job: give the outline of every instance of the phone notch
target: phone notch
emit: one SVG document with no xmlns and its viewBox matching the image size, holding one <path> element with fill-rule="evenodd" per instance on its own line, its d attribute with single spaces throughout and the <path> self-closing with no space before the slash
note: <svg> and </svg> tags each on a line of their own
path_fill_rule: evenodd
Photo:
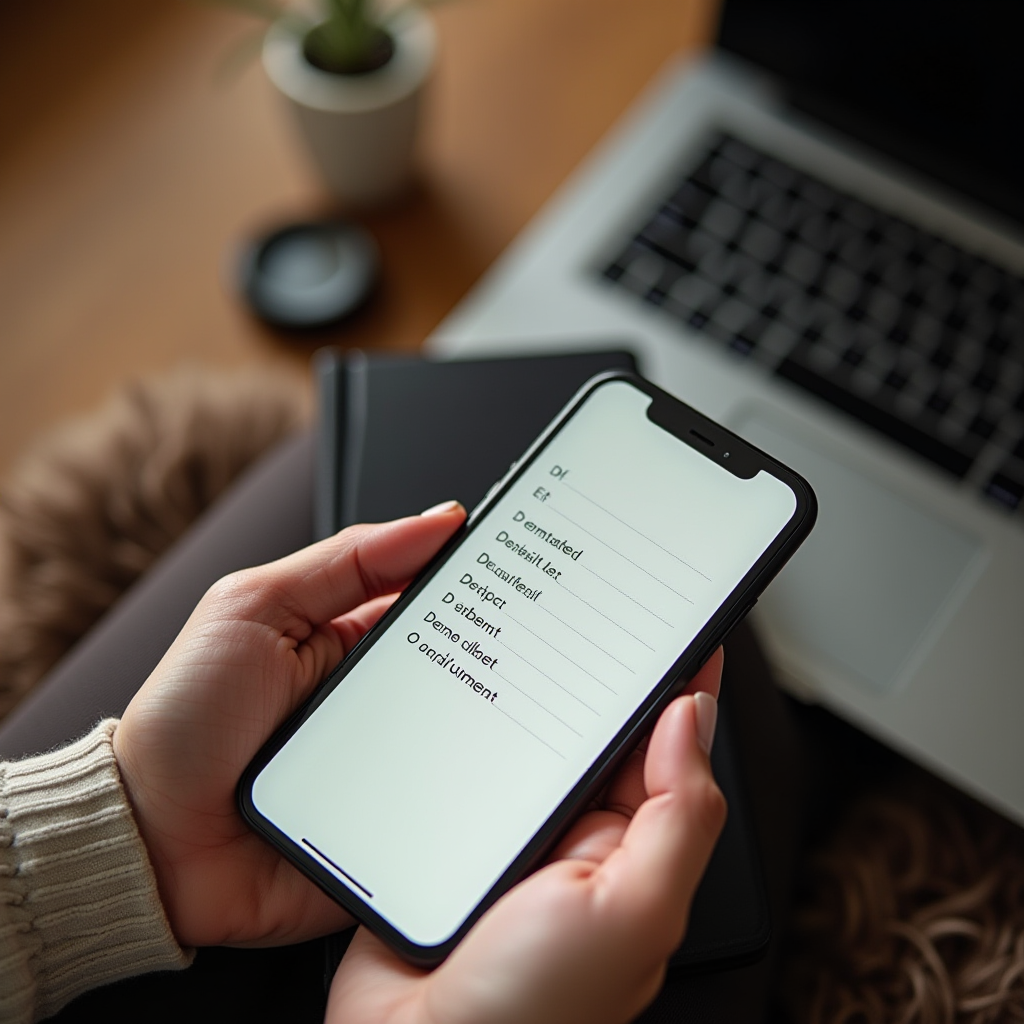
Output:
<svg viewBox="0 0 1024 1024">
<path fill-rule="evenodd" d="M 740 479 L 752 479 L 761 468 L 763 461 L 762 457 L 734 434 L 689 407 L 670 400 L 668 396 L 654 395 L 647 411 L 647 418 Z"/>
</svg>

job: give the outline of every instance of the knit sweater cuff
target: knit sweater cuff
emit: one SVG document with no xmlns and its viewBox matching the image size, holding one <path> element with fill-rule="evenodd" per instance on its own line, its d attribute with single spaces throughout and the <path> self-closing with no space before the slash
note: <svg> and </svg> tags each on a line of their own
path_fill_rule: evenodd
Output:
<svg viewBox="0 0 1024 1024">
<path fill-rule="evenodd" d="M 105 720 L 81 740 L 56 751 L 0 766 L 0 902 L 8 904 L 0 915 L 0 977 L 10 982 L 0 994 L 0 1020 L 43 1019 L 85 990 L 143 972 L 184 968 L 192 959 L 175 941 L 159 898 L 155 877 L 125 794 L 113 754 L 112 739 L 117 720 Z"/>
</svg>

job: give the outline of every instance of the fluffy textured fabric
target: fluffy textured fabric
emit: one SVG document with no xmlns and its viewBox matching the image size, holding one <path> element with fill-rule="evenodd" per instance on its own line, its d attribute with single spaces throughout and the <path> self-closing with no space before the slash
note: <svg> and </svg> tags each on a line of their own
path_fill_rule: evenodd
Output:
<svg viewBox="0 0 1024 1024">
<path fill-rule="evenodd" d="M 264 372 L 204 372 L 187 369 L 127 387 L 97 412 L 67 424 L 30 449 L 0 490 L 0 718 L 188 527 L 247 465 L 307 418 L 303 390 Z"/>
<path fill-rule="evenodd" d="M 796 947 L 789 958 L 785 986 L 792 1018 L 810 1024 L 991 1024 L 1024 1020 L 1024 831 L 921 771 L 913 770 L 883 792 L 867 793 L 846 810 L 833 834 L 811 854 L 804 869 L 805 887 L 796 911 Z"/>
</svg>

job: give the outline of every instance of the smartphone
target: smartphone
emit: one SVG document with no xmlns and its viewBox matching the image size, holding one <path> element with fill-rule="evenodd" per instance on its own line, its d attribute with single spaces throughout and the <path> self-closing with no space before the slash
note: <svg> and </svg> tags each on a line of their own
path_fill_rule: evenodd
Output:
<svg viewBox="0 0 1024 1024">
<path fill-rule="evenodd" d="M 565 829 L 740 619 L 807 535 L 817 514 L 813 491 L 798 475 L 652 384 L 630 374 L 612 373 L 589 381 L 471 514 L 467 522 L 316 692 L 259 752 L 239 782 L 239 804 L 246 822 L 409 961 L 430 966 L 444 959 L 488 906 L 541 861 Z M 486 431 L 486 424 L 466 423 L 466 430 Z"/>
</svg>

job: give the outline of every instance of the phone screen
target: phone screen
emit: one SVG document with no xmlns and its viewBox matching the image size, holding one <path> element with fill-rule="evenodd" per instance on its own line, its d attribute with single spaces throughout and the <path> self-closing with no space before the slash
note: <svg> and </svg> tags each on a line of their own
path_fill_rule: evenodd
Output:
<svg viewBox="0 0 1024 1024">
<path fill-rule="evenodd" d="M 791 487 L 766 471 L 743 480 L 647 418 L 651 397 L 623 380 L 599 385 L 469 530 L 449 558 L 255 778 L 251 796 L 255 809 L 407 938 L 420 946 L 434 946 L 451 937 L 592 765 L 793 516 L 798 503 Z"/>
</svg>

